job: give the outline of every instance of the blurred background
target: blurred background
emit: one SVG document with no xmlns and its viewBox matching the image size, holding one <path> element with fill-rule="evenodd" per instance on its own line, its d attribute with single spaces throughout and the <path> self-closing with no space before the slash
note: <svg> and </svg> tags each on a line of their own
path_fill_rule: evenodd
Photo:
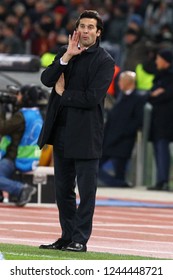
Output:
<svg viewBox="0 0 173 280">
<path fill-rule="evenodd" d="M 47 97 L 42 107 L 42 111 L 44 115 L 49 94 L 49 90 L 42 85 L 40 81 L 40 75 L 43 69 L 49 65 L 53 60 L 60 47 L 68 42 L 68 35 L 72 33 L 75 27 L 75 23 L 80 13 L 87 9 L 96 9 L 100 14 L 104 23 L 104 31 L 101 40 L 101 45 L 108 51 L 115 61 L 115 65 L 119 67 L 122 71 L 129 70 L 137 72 L 137 66 L 147 61 L 148 73 L 152 74 L 155 56 L 159 49 L 173 47 L 173 0 L 86 0 L 36 0 L 25 0 L 21 1 L 5 0 L 0 2 L 0 103 L 4 103 L 1 96 L 6 92 L 12 93 L 12 86 L 20 87 L 26 84 L 34 84 L 40 86 L 46 93 Z M 151 110 L 153 109 L 147 103 L 144 110 L 144 117 L 143 128 L 138 133 L 131 160 L 128 167 L 128 178 L 136 187 L 140 186 L 153 185 L 155 182 L 155 166 L 151 144 L 147 139 L 150 122 Z M 109 111 L 112 107 L 116 99 L 116 91 L 112 94 L 108 93 L 106 101 L 106 110 Z M 173 147 L 171 143 L 171 164 L 170 187 L 173 188 Z M 139 87 L 139 94 L 145 94 L 151 88 Z M 112 165 L 111 161 L 106 164 L 105 168 L 111 173 L 112 171 Z M 4 102 L 9 103 L 7 107 L 7 113 L 10 114 L 10 102 Z M 134 42 L 138 42 L 138 47 L 133 51 Z M 47 163 L 42 164 L 52 166 L 52 159 Z"/>
</svg>

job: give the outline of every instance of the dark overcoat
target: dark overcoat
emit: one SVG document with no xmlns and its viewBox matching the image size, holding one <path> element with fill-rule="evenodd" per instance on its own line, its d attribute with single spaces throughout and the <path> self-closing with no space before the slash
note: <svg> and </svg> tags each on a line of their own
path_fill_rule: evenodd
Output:
<svg viewBox="0 0 173 280">
<path fill-rule="evenodd" d="M 158 72 L 154 80 L 154 85 L 152 89 L 153 90 L 154 90 L 160 87 L 165 89 L 164 93 L 159 95 L 156 97 L 149 96 L 149 102 L 151 103 L 152 107 L 151 123 L 151 127 L 149 136 L 149 140 L 153 141 L 154 139 L 158 139 L 165 138 L 171 141 L 173 141 L 173 70 L 170 66 L 169 68 Z"/>
<path fill-rule="evenodd" d="M 52 87 L 52 91 L 49 99 L 45 121 L 38 141 L 40 148 L 42 148 L 44 144 L 53 144 L 52 137 L 54 133 L 53 128 L 59 110 L 63 107 L 67 108 L 67 115 L 65 131 L 64 156 L 68 158 L 92 159 L 101 157 L 102 153 L 103 132 L 104 126 L 104 101 L 106 94 L 108 88 L 113 76 L 115 62 L 107 52 L 96 43 L 85 51 L 71 59 L 67 65 L 60 65 L 60 59 L 66 50 L 66 47 L 62 47 L 59 51 L 52 64 L 43 71 L 41 75 L 41 80 L 44 85 L 48 87 Z M 61 98 L 55 91 L 55 84 L 62 73 L 64 73 L 65 79 L 65 90 Z"/>
<path fill-rule="evenodd" d="M 141 129 L 143 120 L 143 115 L 144 99 L 134 90 L 130 95 L 126 95 L 121 93 L 122 96 L 119 102 L 116 103 L 110 112 L 105 126 L 104 140 L 103 149 L 103 156 L 114 158 L 118 157 L 125 158 L 130 158 L 136 139 L 138 129 Z"/>
</svg>

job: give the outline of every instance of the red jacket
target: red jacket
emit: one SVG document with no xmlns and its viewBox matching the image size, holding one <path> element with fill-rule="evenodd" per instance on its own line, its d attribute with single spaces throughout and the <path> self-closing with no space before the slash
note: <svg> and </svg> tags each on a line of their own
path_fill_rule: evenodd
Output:
<svg viewBox="0 0 173 280">
<path fill-rule="evenodd" d="M 115 96 L 116 91 L 115 86 L 115 80 L 120 71 L 120 67 L 116 65 L 114 67 L 114 74 L 110 85 L 108 89 L 107 93 L 113 96 Z"/>
</svg>

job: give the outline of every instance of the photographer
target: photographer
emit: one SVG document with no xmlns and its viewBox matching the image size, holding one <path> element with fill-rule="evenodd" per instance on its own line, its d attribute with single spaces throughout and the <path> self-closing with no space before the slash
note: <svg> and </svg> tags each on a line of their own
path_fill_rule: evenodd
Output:
<svg viewBox="0 0 173 280">
<path fill-rule="evenodd" d="M 16 99 L 15 105 L 17 109 L 11 117 L 3 119 L 3 112 L 0 112 L 0 136 L 2 137 L 0 143 L 0 191 L 2 197 L 3 191 L 8 192 L 11 196 L 16 197 L 16 206 L 23 206 L 30 201 L 32 196 L 36 191 L 35 187 L 32 186 L 25 183 L 13 180 L 13 176 L 18 169 L 21 172 L 25 172 L 30 171 L 35 169 L 39 162 L 40 156 L 40 150 L 37 145 L 37 141 L 42 125 L 43 120 L 41 115 L 40 110 L 37 106 L 39 98 L 40 93 L 37 86 L 27 85 L 21 87 L 15 95 Z M 5 101 L 0 100 L 1 103 Z"/>
</svg>

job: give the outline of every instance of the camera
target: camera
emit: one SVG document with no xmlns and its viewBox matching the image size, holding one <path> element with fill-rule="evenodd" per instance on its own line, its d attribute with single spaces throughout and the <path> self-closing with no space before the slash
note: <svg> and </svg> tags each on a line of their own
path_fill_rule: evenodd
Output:
<svg viewBox="0 0 173 280">
<path fill-rule="evenodd" d="M 0 91 L 0 103 L 15 104 L 17 99 L 16 100 L 16 95 L 9 92 L 4 91 Z"/>
<path fill-rule="evenodd" d="M 45 89 L 38 85 L 32 84 L 29 85 L 27 84 L 25 85 L 20 86 L 12 85 L 7 85 L 7 86 L 5 90 L 0 89 L 0 112 L 3 112 L 3 114 L 10 113 L 12 114 L 22 107 L 39 107 L 43 115 L 45 115 L 46 107 L 48 100 L 49 96 L 49 92 Z M 19 92 L 22 94 L 22 103 L 19 103 L 18 100 L 17 96 Z"/>
<path fill-rule="evenodd" d="M 7 85 L 5 90 L 3 89 L 0 90 L 0 103 L 10 104 L 14 105 L 16 103 L 17 99 L 17 94 L 20 90 L 20 87 L 19 87 L 15 85 Z"/>
<path fill-rule="evenodd" d="M 31 85 L 26 84 L 19 87 L 14 85 L 7 85 L 7 89 L 5 90 L 0 90 L 0 103 L 10 104 L 15 105 L 17 101 L 17 95 L 20 91 L 23 96 L 23 100 L 24 100 L 26 104 L 27 102 L 30 103 L 29 101 L 33 101 L 35 104 L 35 106 L 43 106 L 47 105 L 47 102 L 49 94 L 48 91 L 42 88 L 38 85 L 31 84 Z"/>
</svg>

